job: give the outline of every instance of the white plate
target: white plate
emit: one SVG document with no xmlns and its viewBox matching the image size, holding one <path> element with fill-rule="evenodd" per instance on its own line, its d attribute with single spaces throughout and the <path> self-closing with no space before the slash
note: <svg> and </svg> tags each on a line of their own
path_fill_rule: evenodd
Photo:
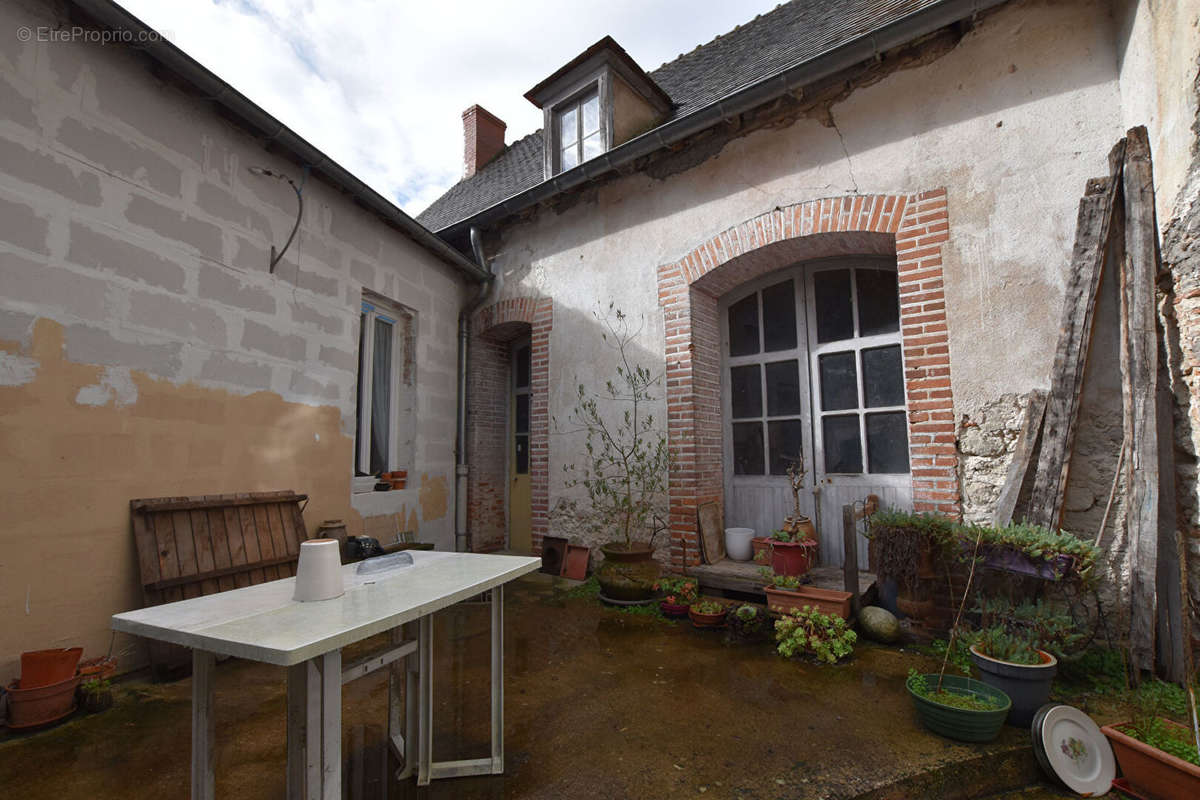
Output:
<svg viewBox="0 0 1200 800">
<path fill-rule="evenodd" d="M 1115 775 L 1115 761 L 1109 742 L 1092 719 L 1074 707 L 1063 705 L 1049 709 L 1042 722 L 1041 738 L 1046 757 L 1054 771 L 1068 788 L 1084 796 L 1101 796 L 1110 789 Z"/>
</svg>

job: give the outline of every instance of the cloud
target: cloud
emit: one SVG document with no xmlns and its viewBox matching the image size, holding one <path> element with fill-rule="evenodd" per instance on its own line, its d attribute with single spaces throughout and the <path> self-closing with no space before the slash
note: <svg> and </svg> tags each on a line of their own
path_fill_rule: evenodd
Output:
<svg viewBox="0 0 1200 800">
<path fill-rule="evenodd" d="M 541 127 L 541 112 L 523 98 L 524 92 L 604 35 L 611 35 L 648 71 L 773 7 L 774 2 L 710 0 L 616 0 L 606 3 L 569 3 L 534 0 L 512 3 L 476 0 L 382 2 L 375 0 L 121 0 L 124 6 L 152 27 L 170 34 L 174 43 L 410 214 L 417 214 L 459 179 L 462 167 L 461 111 L 477 102 L 507 122 L 509 143 Z"/>
</svg>

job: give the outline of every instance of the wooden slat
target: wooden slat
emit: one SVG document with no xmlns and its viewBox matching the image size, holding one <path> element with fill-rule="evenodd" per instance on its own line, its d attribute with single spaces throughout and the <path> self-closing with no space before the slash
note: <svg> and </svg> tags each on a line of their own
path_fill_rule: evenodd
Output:
<svg viewBox="0 0 1200 800">
<path fill-rule="evenodd" d="M 308 499 L 308 495 L 295 493 L 288 491 L 273 491 L 275 492 L 245 493 L 233 496 L 223 495 L 208 495 L 197 498 L 172 498 L 164 501 L 155 499 L 140 499 L 131 501 L 131 510 L 137 510 L 147 507 L 155 511 L 177 511 L 226 506 L 256 505 L 287 500 L 303 501 Z M 228 500 L 219 499 L 224 497 L 232 497 Z"/>
<path fill-rule="evenodd" d="M 1041 389 L 1031 392 L 1029 401 L 1024 411 L 1022 426 L 1017 438 L 1004 485 L 1001 490 L 993 515 L 993 525 L 1004 526 L 1012 522 L 1021 491 L 1026 481 L 1041 432 L 1047 400 L 1047 393 Z"/>
<path fill-rule="evenodd" d="M 1086 192 L 1079 205 L 1075 242 L 1061 323 L 1059 340 L 1054 359 L 1040 448 L 1028 515 L 1030 522 L 1054 528 L 1060 526 L 1085 369 L 1091 341 L 1097 295 L 1108 251 L 1108 241 L 1118 183 L 1117 176 L 1089 180 Z"/>
<path fill-rule="evenodd" d="M 257 562 L 266 557 L 261 550 L 253 508 L 244 504 L 236 509 L 240 517 L 247 562 Z M 251 573 L 251 580 L 256 583 L 273 579 L 276 573 L 273 569 L 269 571 L 264 568 Z"/>
<path fill-rule="evenodd" d="M 1151 670 L 1154 666 L 1157 607 L 1156 578 L 1159 531 L 1159 463 L 1157 409 L 1158 349 L 1156 306 L 1157 244 L 1152 171 L 1148 138 L 1144 126 L 1128 131 L 1124 165 L 1125 269 L 1122 274 L 1122 346 L 1121 360 L 1126 433 L 1131 446 L 1127 464 L 1126 520 L 1131 560 L 1131 609 L 1130 624 L 1131 664 L 1139 670 Z"/>
<path fill-rule="evenodd" d="M 194 574 L 198 575 L 211 572 L 216 568 L 212 542 L 206 510 L 197 509 L 187 512 L 192 525 L 193 537 L 196 548 L 196 565 Z M 219 582 L 213 579 L 203 579 L 201 583 L 201 594 L 205 595 L 216 593 L 219 589 Z"/>
<path fill-rule="evenodd" d="M 231 566 L 239 566 L 246 565 L 248 560 L 245 548 L 240 516 L 237 507 L 229 506 L 222 509 L 224 519 L 226 534 L 229 546 Z M 235 586 L 239 588 L 251 585 L 250 575 L 245 572 L 239 572 L 234 577 Z"/>
<path fill-rule="evenodd" d="M 155 534 L 158 541 L 158 551 L 160 559 L 160 574 L 164 580 L 180 576 L 173 517 L 169 513 L 156 515 L 152 518 Z M 165 602 L 171 602 L 183 599 L 183 594 L 181 588 L 165 593 Z"/>
<path fill-rule="evenodd" d="M 171 519 L 175 533 L 176 551 L 179 562 L 179 576 L 194 574 L 198 571 L 196 564 L 195 542 L 191 526 L 190 511 L 171 511 L 163 514 Z M 182 588 L 184 598 L 191 598 L 199 596 L 199 587 L 185 584 Z"/>
<path fill-rule="evenodd" d="M 255 523 L 255 530 L 259 549 L 263 559 L 271 559 L 284 554 L 276 551 L 267 512 L 267 507 L 263 505 L 251 506 Z M 287 576 L 287 571 L 280 571 L 278 567 L 271 566 L 263 569 L 268 581 Z"/>
<path fill-rule="evenodd" d="M 271 533 L 271 537 L 275 550 L 275 555 L 280 556 L 288 554 L 287 541 L 284 532 L 282 518 L 278 503 L 265 506 Z M 282 565 L 277 567 L 280 577 L 286 577 L 291 574 L 288 568 Z"/>
<path fill-rule="evenodd" d="M 148 590 L 161 590 L 199 581 L 214 580 L 244 574 L 263 567 L 292 564 L 297 560 L 298 556 L 287 555 L 250 564 L 244 564 L 237 566 L 231 566 L 193 575 L 158 581 L 147 585 Z"/>
<path fill-rule="evenodd" d="M 207 518 L 209 531 L 212 542 L 213 563 L 215 570 L 223 570 L 232 566 L 228 537 L 225 524 L 223 510 L 219 508 L 211 508 L 203 512 Z M 231 576 L 218 580 L 219 591 L 226 591 L 237 587 Z"/>
</svg>

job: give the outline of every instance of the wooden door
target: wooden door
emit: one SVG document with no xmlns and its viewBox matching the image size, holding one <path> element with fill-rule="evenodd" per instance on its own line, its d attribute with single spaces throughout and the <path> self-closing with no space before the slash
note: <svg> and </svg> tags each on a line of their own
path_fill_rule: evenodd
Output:
<svg viewBox="0 0 1200 800">
<path fill-rule="evenodd" d="M 530 553 L 532 549 L 531 524 L 531 484 L 529 471 L 530 457 L 530 423 L 531 347 L 529 341 L 525 340 L 514 344 L 512 357 L 510 402 L 509 503 L 509 549 L 521 553 Z"/>
</svg>

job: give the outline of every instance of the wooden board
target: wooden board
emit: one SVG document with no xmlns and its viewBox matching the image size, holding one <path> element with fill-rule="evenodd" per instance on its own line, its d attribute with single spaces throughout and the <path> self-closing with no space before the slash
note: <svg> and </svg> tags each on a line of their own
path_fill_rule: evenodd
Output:
<svg viewBox="0 0 1200 800">
<path fill-rule="evenodd" d="M 1125 432 L 1130 449 L 1126 464 L 1126 516 L 1131 564 L 1130 662 L 1138 670 L 1154 669 L 1157 613 L 1157 555 L 1159 535 L 1159 428 L 1157 419 L 1158 349 L 1156 286 L 1158 261 L 1152 168 L 1146 128 L 1140 127 L 1128 131 L 1124 165 L 1125 257 L 1122 275 L 1121 336 L 1122 341 L 1121 362 Z"/>
<path fill-rule="evenodd" d="M 700 505 L 698 509 L 698 524 L 700 536 L 701 552 L 704 562 L 710 564 L 717 563 L 725 558 L 724 535 L 724 530 L 721 522 L 720 507 L 717 502 L 708 502 Z"/>
<path fill-rule="evenodd" d="M 1076 235 L 1061 322 L 1059 339 L 1052 368 L 1050 393 L 1046 405 L 1041 444 L 1027 518 L 1031 522 L 1056 529 L 1060 524 L 1085 370 L 1091 341 L 1096 300 L 1109 249 L 1108 245 L 1120 174 L 1119 170 L 1114 176 L 1090 179 L 1078 210 Z"/>
<path fill-rule="evenodd" d="M 1003 486 L 993 514 L 993 525 L 1005 526 L 1012 522 L 1017 503 L 1029 472 L 1039 441 L 1047 400 L 1047 392 L 1040 390 L 1034 390 L 1025 409 L 1022 424 L 1010 463 L 1005 482 Z"/>
<path fill-rule="evenodd" d="M 234 589 L 293 575 L 301 543 L 308 538 L 301 511 L 307 496 L 289 491 L 140 499 L 130 501 L 132 527 L 137 548 L 144 604 L 150 606 Z M 190 660 L 185 649 L 156 642 L 151 647 L 151 664 L 159 678 L 185 669 Z"/>
</svg>

